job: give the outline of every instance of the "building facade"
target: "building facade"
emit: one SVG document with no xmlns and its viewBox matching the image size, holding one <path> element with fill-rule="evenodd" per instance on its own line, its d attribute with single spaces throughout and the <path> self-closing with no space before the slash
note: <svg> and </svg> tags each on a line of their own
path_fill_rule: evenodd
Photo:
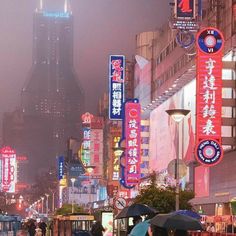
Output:
<svg viewBox="0 0 236 236">
<path fill-rule="evenodd" d="M 206 167 L 198 164 L 195 159 L 195 151 L 196 118 L 196 49 L 194 45 L 188 48 L 184 48 L 179 45 L 176 40 L 176 31 L 171 29 L 169 25 L 163 26 L 157 33 L 143 33 L 137 36 L 137 53 L 146 59 L 146 67 L 151 61 L 151 72 L 144 73 L 145 67 L 143 67 L 143 74 L 135 79 L 135 89 L 143 88 L 143 95 L 140 99 L 143 111 L 143 118 L 150 118 L 150 146 L 149 150 L 150 162 L 150 171 L 154 170 L 158 173 L 161 184 L 175 185 L 175 180 L 168 171 L 168 167 L 172 160 L 179 156 L 185 165 L 181 167 L 184 173 L 181 177 L 180 183 L 182 188 L 189 188 L 195 190 L 195 197 L 191 202 L 197 210 L 202 209 L 205 214 L 230 214 L 230 201 L 235 198 L 236 190 L 234 185 L 236 177 L 233 173 L 234 165 L 236 139 L 235 86 L 235 48 L 236 44 L 235 37 L 235 13 L 236 1 L 203 1 L 202 18 L 200 25 L 200 29 L 206 27 L 214 27 L 218 29 L 223 33 L 225 41 L 222 76 L 223 81 L 222 96 L 222 143 L 224 151 L 224 156 L 222 160 L 218 165 L 211 167 Z M 191 114 L 186 117 L 180 126 L 180 132 L 177 132 L 176 124 L 167 116 L 166 109 L 184 108 L 190 110 Z M 176 153 L 178 140 L 180 140 L 180 145 L 179 152 Z M 144 87 L 141 81 L 145 81 L 149 86 Z M 140 58 L 138 58 L 137 63 L 140 71 Z M 151 91 L 150 94 L 146 91 Z"/>
<path fill-rule="evenodd" d="M 20 154 L 25 155 L 29 158 L 30 176 L 34 175 L 36 170 L 47 168 L 49 164 L 55 166 L 56 161 L 56 157 L 64 152 L 68 138 L 71 137 L 79 138 L 80 128 L 80 118 L 84 108 L 84 96 L 73 66 L 73 17 L 68 5 L 67 1 L 65 1 L 64 11 L 54 12 L 47 11 L 43 6 L 42 0 L 39 7 L 34 13 L 33 30 L 33 63 L 27 80 L 21 92 L 21 114 L 23 121 L 23 125 L 21 131 L 22 136 L 20 137 L 23 141 L 24 145 L 16 145 L 15 149 L 19 150 Z M 4 136 L 4 142 L 11 142 L 10 137 L 10 133 L 6 131 L 9 135 Z"/>
</svg>

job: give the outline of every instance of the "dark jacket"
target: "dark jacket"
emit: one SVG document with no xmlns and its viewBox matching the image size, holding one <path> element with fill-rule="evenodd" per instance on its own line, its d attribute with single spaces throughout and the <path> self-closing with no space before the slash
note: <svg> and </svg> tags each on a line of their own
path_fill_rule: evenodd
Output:
<svg viewBox="0 0 236 236">
<path fill-rule="evenodd" d="M 34 222 L 31 222 L 29 226 L 28 231 L 30 236 L 34 236 L 36 232 L 36 227 Z"/>
<path fill-rule="evenodd" d="M 95 236 L 102 236 L 104 231 L 105 231 L 105 230 L 101 223 L 99 221 L 94 224 L 93 225 L 91 231 L 92 235 Z"/>
</svg>

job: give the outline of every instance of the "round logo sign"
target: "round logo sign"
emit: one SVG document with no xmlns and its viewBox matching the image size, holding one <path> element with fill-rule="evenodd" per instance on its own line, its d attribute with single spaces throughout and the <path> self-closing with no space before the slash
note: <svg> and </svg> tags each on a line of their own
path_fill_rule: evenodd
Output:
<svg viewBox="0 0 236 236">
<path fill-rule="evenodd" d="M 195 38 L 194 34 L 192 32 L 188 31 L 182 31 L 180 30 L 176 35 L 176 41 L 180 46 L 184 48 L 188 48 L 192 46 L 194 44 Z"/>
<path fill-rule="evenodd" d="M 202 140 L 198 145 L 196 149 L 196 155 L 197 159 L 200 163 L 205 165 L 212 166 L 218 164 L 221 160 L 223 156 L 223 152 L 221 147 L 219 143 L 217 141 L 213 140 Z"/>
<path fill-rule="evenodd" d="M 214 28 L 206 28 L 199 32 L 197 39 L 198 48 L 205 53 L 209 54 L 213 54 L 216 53 L 222 49 L 223 43 L 223 37 L 222 33 L 218 30 Z"/>
</svg>

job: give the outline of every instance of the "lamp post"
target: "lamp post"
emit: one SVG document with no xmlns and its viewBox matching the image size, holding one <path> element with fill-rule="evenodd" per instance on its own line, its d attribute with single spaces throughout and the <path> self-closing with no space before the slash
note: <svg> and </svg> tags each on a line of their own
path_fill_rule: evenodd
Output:
<svg viewBox="0 0 236 236">
<path fill-rule="evenodd" d="M 179 209 L 179 204 L 180 206 L 179 199 L 179 191 L 180 193 L 179 184 L 179 158 L 180 160 L 179 153 L 179 144 L 180 146 L 179 137 L 179 125 L 181 121 L 182 121 L 185 116 L 189 114 L 190 110 L 180 109 L 169 109 L 171 110 L 166 110 L 166 112 L 177 124 L 177 129 L 178 137 L 176 151 L 176 163 L 175 168 L 176 178 L 176 182 L 175 195 L 176 199 L 175 206 L 175 210 L 178 211 Z"/>
<path fill-rule="evenodd" d="M 51 211 L 54 212 L 55 206 L 55 196 L 56 190 L 50 189 L 49 190 L 52 195 L 52 207 Z"/>
<path fill-rule="evenodd" d="M 41 197 L 42 203 L 42 215 L 44 211 L 44 197 Z"/>
<path fill-rule="evenodd" d="M 71 178 L 70 181 L 71 179 L 72 187 L 72 191 L 73 195 L 72 202 L 72 213 L 74 213 L 74 184 L 76 180 L 76 178 Z"/>
<path fill-rule="evenodd" d="M 49 194 L 46 193 L 45 195 L 46 197 L 46 213 L 48 216 L 48 202 Z"/>
<path fill-rule="evenodd" d="M 40 200 L 37 200 L 37 210 L 39 215 L 39 208 L 40 204 L 39 206 Z"/>
</svg>

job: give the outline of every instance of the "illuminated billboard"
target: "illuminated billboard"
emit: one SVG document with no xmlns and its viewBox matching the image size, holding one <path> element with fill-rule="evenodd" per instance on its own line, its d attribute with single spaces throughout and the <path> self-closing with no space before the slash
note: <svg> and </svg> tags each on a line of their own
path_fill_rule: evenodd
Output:
<svg viewBox="0 0 236 236">
<path fill-rule="evenodd" d="M 122 118 L 122 108 L 124 100 L 124 92 L 125 72 L 125 57 L 122 55 L 111 55 L 109 59 L 109 119 L 114 120 L 121 120 Z"/>
<path fill-rule="evenodd" d="M 140 169 L 141 156 L 140 147 L 140 143 L 141 135 L 140 137 L 141 127 L 141 107 L 140 103 L 136 102 L 126 102 L 125 105 L 125 138 L 126 148 L 125 152 L 126 166 L 125 180 L 128 185 L 137 184 L 139 181 L 141 176 Z"/>
<path fill-rule="evenodd" d="M 64 173 L 64 156 L 59 156 L 58 159 L 58 180 L 59 180 L 63 179 Z"/>
<path fill-rule="evenodd" d="M 195 0 L 175 0 L 175 7 L 176 17 L 179 18 L 194 18 L 195 16 Z"/>
<path fill-rule="evenodd" d="M 91 147 L 90 151 L 91 161 L 91 165 L 95 167 L 92 172 L 90 176 L 93 178 L 102 178 L 103 174 L 103 129 L 91 129 Z"/>
<path fill-rule="evenodd" d="M 17 174 L 16 155 L 15 150 L 14 150 L 8 146 L 1 149 L 1 153 L 2 169 L 2 191 L 12 193 L 16 192 L 15 191 L 15 187 L 17 180 Z"/>
<path fill-rule="evenodd" d="M 198 33 L 196 42 L 197 44 L 197 70 L 196 82 L 197 86 L 196 101 L 196 158 L 201 164 L 209 166 L 215 165 L 219 163 L 223 156 L 223 151 L 221 145 L 221 130 L 222 122 L 221 124 L 222 110 L 222 62 L 223 46 L 224 42 L 222 33 L 217 29 L 209 27 L 202 30 Z"/>
</svg>

